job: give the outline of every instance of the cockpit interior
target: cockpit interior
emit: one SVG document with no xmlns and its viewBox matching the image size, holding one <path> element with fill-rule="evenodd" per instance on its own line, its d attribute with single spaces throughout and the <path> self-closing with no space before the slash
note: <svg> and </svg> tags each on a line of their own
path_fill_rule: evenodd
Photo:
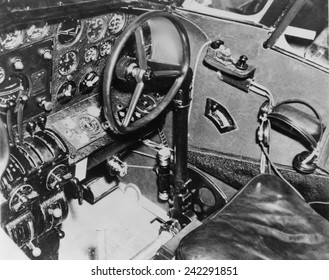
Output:
<svg viewBox="0 0 329 280">
<path fill-rule="evenodd" d="M 147 260 L 288 259 L 329 259 L 329 121 L 328 2 L 321 0 L 280 1 L 274 0 L 77 0 L 0 0 L 0 259 L 58 260 L 131 259 Z"/>
</svg>

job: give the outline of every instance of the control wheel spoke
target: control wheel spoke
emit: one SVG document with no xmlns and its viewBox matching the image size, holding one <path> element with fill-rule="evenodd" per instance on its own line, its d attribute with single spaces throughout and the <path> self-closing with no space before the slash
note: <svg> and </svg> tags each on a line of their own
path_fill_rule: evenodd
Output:
<svg viewBox="0 0 329 280">
<path fill-rule="evenodd" d="M 133 94 L 128 110 L 125 118 L 122 125 L 126 128 L 129 124 L 136 107 L 136 106 L 141 94 L 144 87 L 144 83 L 141 81 L 139 82 L 138 82 Z"/>
<path fill-rule="evenodd" d="M 156 78 L 159 77 L 177 77 L 181 75 L 182 74 L 182 70 L 180 65 L 176 65 L 163 63 L 151 61 L 147 61 L 149 66 L 152 70 L 152 76 Z"/>
<path fill-rule="evenodd" d="M 143 31 L 142 27 L 138 27 L 135 31 L 136 44 L 137 48 L 137 59 L 138 57 L 139 68 L 145 70 L 147 69 L 147 61 L 145 49 L 145 42 L 144 38 Z"/>
</svg>

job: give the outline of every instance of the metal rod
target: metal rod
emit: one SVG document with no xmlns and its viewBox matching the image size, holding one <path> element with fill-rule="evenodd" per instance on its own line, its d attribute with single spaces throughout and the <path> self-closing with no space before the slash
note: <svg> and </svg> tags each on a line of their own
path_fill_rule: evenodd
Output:
<svg viewBox="0 0 329 280">
<path fill-rule="evenodd" d="M 269 38 L 264 44 L 264 48 L 269 48 L 273 47 L 281 35 L 282 35 L 286 28 L 293 20 L 300 10 L 304 5 L 306 1 L 307 0 L 302 0 L 294 1 L 296 0 L 291 0 L 289 4 L 288 3 L 287 8 L 280 19 L 274 31 Z"/>
</svg>

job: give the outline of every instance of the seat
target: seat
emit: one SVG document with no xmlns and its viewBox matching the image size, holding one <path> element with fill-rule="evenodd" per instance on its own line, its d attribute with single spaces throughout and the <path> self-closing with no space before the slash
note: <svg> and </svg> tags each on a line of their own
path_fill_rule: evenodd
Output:
<svg viewBox="0 0 329 280">
<path fill-rule="evenodd" d="M 276 176 L 268 174 L 261 174 L 254 178 L 222 209 L 210 217 L 199 227 L 184 237 L 177 248 L 176 255 L 177 259 L 210 260 L 229 260 L 278 259 L 329 259 L 329 223 L 306 203 L 293 188 Z"/>
</svg>

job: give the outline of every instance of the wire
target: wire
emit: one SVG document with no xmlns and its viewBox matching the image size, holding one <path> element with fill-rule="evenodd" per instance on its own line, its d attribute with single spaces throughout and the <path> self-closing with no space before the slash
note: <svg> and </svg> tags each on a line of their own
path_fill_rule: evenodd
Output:
<svg viewBox="0 0 329 280">
<path fill-rule="evenodd" d="M 281 173 L 272 162 L 270 159 L 268 154 L 263 143 L 259 143 L 260 146 L 268 161 L 276 174 L 286 183 L 300 196 L 303 200 L 305 200 L 303 196 L 298 192 L 296 188 L 289 183 L 283 176 Z"/>
<path fill-rule="evenodd" d="M 329 202 L 325 201 L 313 201 L 308 203 L 309 205 L 316 204 L 320 204 L 329 205 Z"/>
<path fill-rule="evenodd" d="M 253 81 L 252 81 L 250 85 L 249 90 L 254 92 L 255 93 L 268 98 L 271 106 L 274 106 L 275 102 L 273 94 L 266 88 L 263 86 Z"/>
<path fill-rule="evenodd" d="M 203 51 L 205 47 L 206 47 L 211 44 L 211 42 L 213 41 L 209 40 L 201 46 L 197 55 L 197 56 L 193 71 L 193 75 L 190 89 L 191 95 L 191 100 L 193 99 L 194 93 L 194 88 L 196 77 L 196 73 L 199 62 Z M 192 105 L 191 103 L 188 116 L 188 120 L 190 120 L 190 118 Z"/>
</svg>

